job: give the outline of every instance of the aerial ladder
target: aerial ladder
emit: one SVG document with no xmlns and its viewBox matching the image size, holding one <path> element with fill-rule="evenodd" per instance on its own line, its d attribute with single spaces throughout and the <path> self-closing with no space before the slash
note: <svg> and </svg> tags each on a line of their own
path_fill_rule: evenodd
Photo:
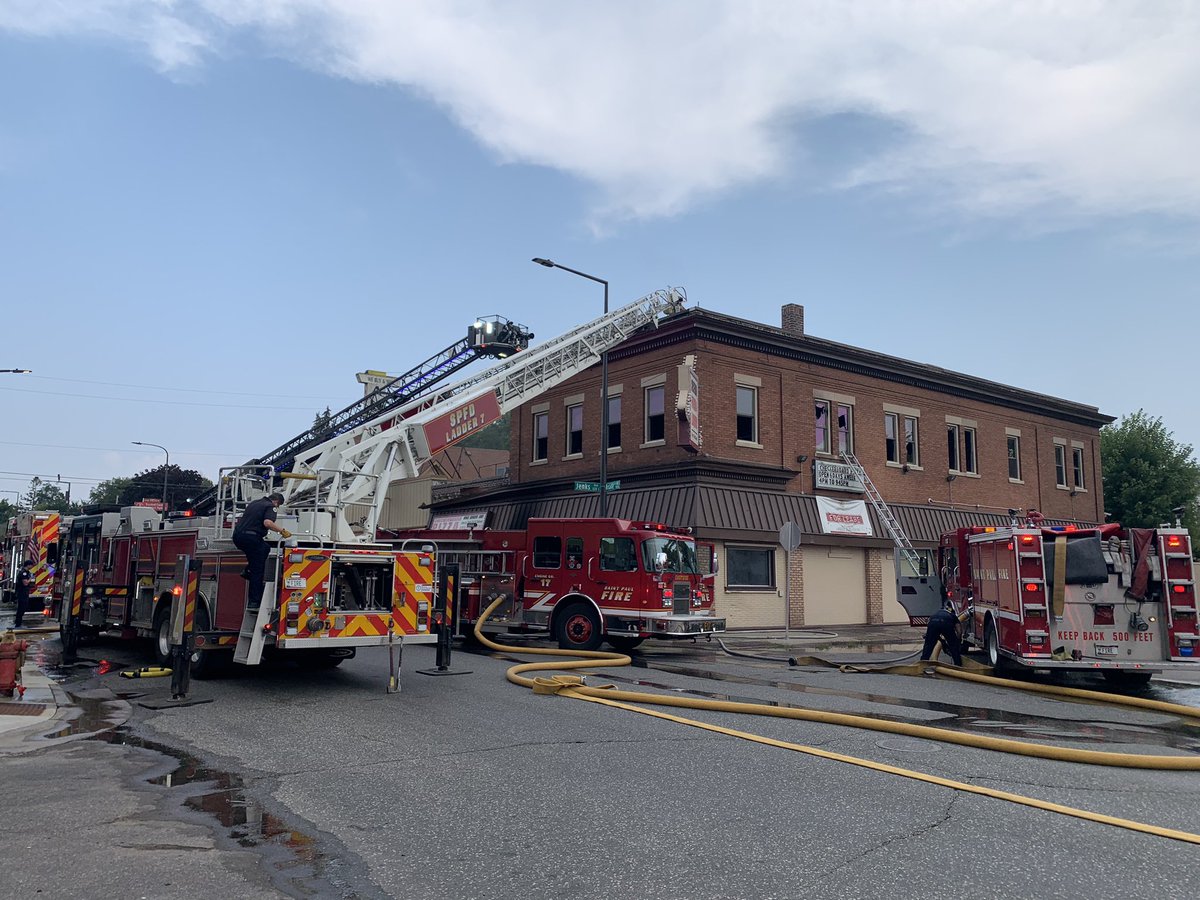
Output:
<svg viewBox="0 0 1200 900">
<path fill-rule="evenodd" d="M 526 350 L 534 335 L 526 327 L 496 315 L 478 318 L 469 326 L 465 337 L 325 420 L 259 457 L 247 462 L 245 466 L 269 466 L 278 471 L 288 470 L 297 454 L 321 444 L 337 435 L 347 432 L 417 398 L 474 360 L 482 357 L 504 359 Z M 216 503 L 217 491 L 215 487 L 199 495 L 192 503 L 191 510 L 201 514 L 210 512 Z"/>
<path fill-rule="evenodd" d="M 686 298 L 681 289 L 670 288 L 655 292 L 529 350 L 506 358 L 487 370 L 387 410 L 374 419 L 296 454 L 291 472 L 282 473 L 283 492 L 289 513 L 300 517 L 302 532 L 333 542 L 359 543 L 374 542 L 383 502 L 391 482 L 415 477 L 434 454 L 485 427 L 507 412 L 600 361 L 603 354 L 636 332 L 680 311 Z"/>
</svg>

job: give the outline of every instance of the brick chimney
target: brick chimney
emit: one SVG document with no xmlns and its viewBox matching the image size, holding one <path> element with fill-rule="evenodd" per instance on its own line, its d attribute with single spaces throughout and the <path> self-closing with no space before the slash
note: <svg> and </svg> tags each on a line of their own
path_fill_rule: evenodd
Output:
<svg viewBox="0 0 1200 900">
<path fill-rule="evenodd" d="M 804 309 L 803 305 L 792 303 L 782 305 L 782 329 L 785 334 L 796 336 L 804 336 Z"/>
</svg>

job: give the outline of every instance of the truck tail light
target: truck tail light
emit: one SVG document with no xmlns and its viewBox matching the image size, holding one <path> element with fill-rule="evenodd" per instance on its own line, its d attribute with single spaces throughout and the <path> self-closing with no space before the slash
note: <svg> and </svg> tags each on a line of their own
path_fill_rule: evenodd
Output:
<svg viewBox="0 0 1200 900">
<path fill-rule="evenodd" d="M 1114 607 L 1110 605 L 1096 605 L 1094 608 L 1094 624 L 1099 625 L 1115 625 Z"/>
<path fill-rule="evenodd" d="M 299 623 L 300 605 L 299 601 L 293 600 L 287 602 L 285 624 L 285 635 L 297 635 L 299 631 Z"/>
</svg>

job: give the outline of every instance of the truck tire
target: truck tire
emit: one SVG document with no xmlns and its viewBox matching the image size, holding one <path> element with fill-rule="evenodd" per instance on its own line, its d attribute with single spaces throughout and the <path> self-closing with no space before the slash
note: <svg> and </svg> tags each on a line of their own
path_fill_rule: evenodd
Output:
<svg viewBox="0 0 1200 900">
<path fill-rule="evenodd" d="M 159 665 L 165 667 L 170 667 L 172 663 L 170 624 L 170 604 L 161 604 L 155 615 L 153 627 L 154 655 Z M 224 651 L 202 651 L 194 652 L 195 659 L 191 662 L 190 675 L 199 679 L 213 678 L 224 672 L 232 662 L 233 652 L 225 649 Z M 197 602 L 193 631 L 209 631 L 211 626 L 206 604 Z"/>
<path fill-rule="evenodd" d="M 598 648 L 603 639 L 602 623 L 596 610 L 589 604 L 577 601 L 560 613 L 555 619 L 555 636 L 560 649 L 592 651 Z"/>
<path fill-rule="evenodd" d="M 993 669 L 995 673 L 1000 672 L 1003 666 L 1003 658 L 1001 657 L 998 640 L 998 633 L 993 619 L 988 618 L 985 625 L 985 636 L 984 640 L 989 664 Z"/>
<path fill-rule="evenodd" d="M 635 637 L 609 636 L 605 638 L 609 644 L 616 650 L 623 653 L 627 653 L 641 644 L 645 639 L 641 637 Z"/>
</svg>

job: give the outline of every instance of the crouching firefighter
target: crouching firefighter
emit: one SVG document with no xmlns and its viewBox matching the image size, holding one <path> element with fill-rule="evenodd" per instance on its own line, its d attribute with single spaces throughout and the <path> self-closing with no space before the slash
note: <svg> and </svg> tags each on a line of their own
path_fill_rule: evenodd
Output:
<svg viewBox="0 0 1200 900">
<path fill-rule="evenodd" d="M 971 613 L 970 608 L 957 617 L 952 610 L 944 606 L 930 617 L 924 639 L 921 661 L 931 660 L 933 650 L 939 641 L 951 657 L 956 666 L 962 667 L 962 625 Z"/>
</svg>

